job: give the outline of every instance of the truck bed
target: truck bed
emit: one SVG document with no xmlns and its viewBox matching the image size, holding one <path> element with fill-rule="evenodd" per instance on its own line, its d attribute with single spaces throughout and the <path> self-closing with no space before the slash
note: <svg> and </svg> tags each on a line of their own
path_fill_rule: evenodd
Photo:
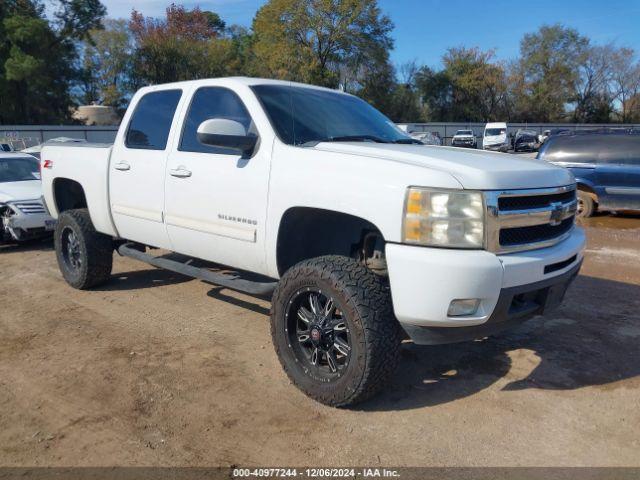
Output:
<svg viewBox="0 0 640 480">
<path fill-rule="evenodd" d="M 41 165 L 50 160 L 51 167 L 42 169 L 42 177 L 43 193 L 46 204 L 53 218 L 58 218 L 58 207 L 55 203 L 53 193 L 56 186 L 56 178 L 62 178 L 77 182 L 83 187 L 92 221 L 97 231 L 117 237 L 117 233 L 109 211 L 110 202 L 109 197 L 108 181 L 110 158 L 113 144 L 97 143 L 71 143 L 58 145 L 46 145 L 41 151 Z M 87 168 L 87 164 L 91 164 L 91 168 Z M 59 184 L 57 188 L 62 188 Z"/>
</svg>

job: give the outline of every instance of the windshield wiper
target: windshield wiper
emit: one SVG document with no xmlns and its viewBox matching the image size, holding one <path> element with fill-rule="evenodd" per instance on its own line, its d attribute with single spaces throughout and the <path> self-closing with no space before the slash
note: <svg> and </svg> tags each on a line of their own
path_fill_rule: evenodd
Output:
<svg viewBox="0 0 640 480">
<path fill-rule="evenodd" d="M 371 141 L 377 143 L 389 143 L 389 141 L 379 137 L 371 135 L 351 135 L 349 136 L 341 136 L 331 137 L 326 141 L 338 141 L 336 142 L 345 141 Z"/>
<path fill-rule="evenodd" d="M 391 143 L 400 144 L 418 144 L 422 145 L 423 143 L 420 141 L 416 139 L 412 138 L 403 138 L 395 140 Z"/>
<path fill-rule="evenodd" d="M 366 142 L 368 141 L 378 143 L 390 143 L 389 141 L 379 137 L 371 135 L 350 135 L 346 136 L 338 136 L 330 137 L 309 141 L 302 144 L 299 146 L 307 147 L 314 146 L 319 143 L 326 142 L 347 142 L 351 141 L 358 142 Z"/>
</svg>

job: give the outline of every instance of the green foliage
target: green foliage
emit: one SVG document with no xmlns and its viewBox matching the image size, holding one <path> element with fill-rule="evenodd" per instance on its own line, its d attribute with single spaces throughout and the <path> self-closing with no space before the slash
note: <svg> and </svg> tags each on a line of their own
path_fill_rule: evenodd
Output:
<svg viewBox="0 0 640 480">
<path fill-rule="evenodd" d="M 123 109 L 126 105 L 129 93 L 129 79 L 132 73 L 132 58 L 133 46 L 127 21 L 107 19 L 104 23 L 103 28 L 90 30 L 88 38 L 83 42 L 83 92 L 82 100 L 84 104 L 94 103 L 112 106 L 119 110 Z"/>
<path fill-rule="evenodd" d="M 445 121 L 457 121 L 461 119 L 474 122 L 496 120 L 503 114 L 507 86 L 503 65 L 492 63 L 493 51 L 483 52 L 476 48 L 461 48 L 450 48 L 443 57 L 444 67 L 442 71 L 436 72 L 427 67 L 423 67 L 416 76 L 416 82 L 431 115 Z"/>
<path fill-rule="evenodd" d="M 427 120 L 424 106 L 420 103 L 420 96 L 414 82 L 415 64 L 404 65 L 410 70 L 403 82 L 397 82 L 396 73 L 389 63 L 384 63 L 376 71 L 372 72 L 363 79 L 361 88 L 354 93 L 367 101 L 395 122 L 419 122 Z"/>
<path fill-rule="evenodd" d="M 237 37 L 226 35 L 225 24 L 215 12 L 202 11 L 198 8 L 188 11 L 184 7 L 173 4 L 166 9 L 166 19 L 146 18 L 134 10 L 129 26 L 135 43 L 132 61 L 132 82 L 134 87 L 146 84 L 154 84 L 202 78 L 223 76 L 233 74 L 240 70 L 242 45 L 245 40 L 241 34 Z"/>
<path fill-rule="evenodd" d="M 74 104 L 97 102 L 123 110 L 134 91 L 144 85 L 231 75 L 244 75 L 293 80 L 341 89 L 362 97 L 396 122 L 439 121 L 521 121 L 628 122 L 640 120 L 640 67 L 634 50 L 610 45 L 593 45 L 575 30 L 561 25 L 544 26 L 522 38 L 519 57 L 508 63 L 495 61 L 494 52 L 462 47 L 449 48 L 442 57 L 442 68 L 418 67 L 415 62 L 402 66 L 398 72 L 390 62 L 392 22 L 380 9 L 376 0 L 269 0 L 256 12 L 251 30 L 234 25 L 228 26 L 217 13 L 170 4 L 163 18 L 147 18 L 134 10 L 130 20 L 102 20 L 106 11 L 99 0 L 52 0 L 45 16 L 43 0 L 0 0 L 0 123 L 57 123 L 69 121 Z"/>
<path fill-rule="evenodd" d="M 443 68 L 439 71 L 424 66 L 417 72 L 415 83 L 427 110 L 429 119 L 435 121 L 482 121 L 503 120 L 521 122 L 608 122 L 616 120 L 630 121 L 625 100 L 640 92 L 640 67 L 635 59 L 635 52 L 626 48 L 618 48 L 612 45 L 592 46 L 587 38 L 582 36 L 576 30 L 557 25 L 542 27 L 536 32 L 525 35 L 521 42 L 521 56 L 510 63 L 495 62 L 491 51 L 482 52 L 475 48 L 452 48 L 442 57 Z"/>
<path fill-rule="evenodd" d="M 36 0 L 10 0 L 0 3 L 0 109 L 0 123 L 60 123 L 69 120 L 73 103 L 70 91 L 80 81 L 81 73 L 76 67 L 78 58 L 75 40 L 86 37 L 88 29 L 98 25 L 105 9 L 98 1 L 60 0 L 53 5 L 58 7 L 52 21 L 44 16 L 44 5 Z"/>
<path fill-rule="evenodd" d="M 253 48 L 255 70 L 263 76 L 311 83 L 336 88 L 341 84 L 352 85 L 360 82 L 363 73 L 378 71 L 388 60 L 388 53 L 393 44 L 390 35 L 393 26 L 389 18 L 382 14 L 375 0 L 271 0 L 261 7 L 254 18 L 253 27 L 255 38 Z"/>
<path fill-rule="evenodd" d="M 85 38 L 90 30 L 97 28 L 101 28 L 101 20 L 106 14 L 106 9 L 100 2 L 100 0 L 58 0 L 57 4 L 57 8 L 54 14 L 56 20 L 58 33 L 61 38 L 80 40 Z"/>
<path fill-rule="evenodd" d="M 557 25 L 541 27 L 538 32 L 525 35 L 521 42 L 520 50 L 521 56 L 517 73 L 523 77 L 524 92 L 517 92 L 522 102 L 520 109 L 528 117 L 523 120 L 534 120 L 544 122 L 554 122 L 566 120 L 565 112 L 567 104 L 576 100 L 575 94 L 578 80 L 578 71 L 581 64 L 586 60 L 589 40 L 581 35 L 574 29 Z"/>
</svg>

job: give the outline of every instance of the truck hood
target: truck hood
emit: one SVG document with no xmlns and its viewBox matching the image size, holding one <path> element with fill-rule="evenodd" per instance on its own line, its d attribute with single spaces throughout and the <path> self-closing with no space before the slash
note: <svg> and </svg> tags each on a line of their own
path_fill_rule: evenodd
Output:
<svg viewBox="0 0 640 480">
<path fill-rule="evenodd" d="M 324 142 L 312 148 L 324 151 L 377 158 L 388 161 L 417 166 L 451 174 L 464 189 L 483 190 L 522 189 L 562 186 L 574 183 L 574 177 L 567 169 L 555 166 L 541 160 L 509 154 L 459 149 L 460 148 L 419 145 L 385 144 L 354 142 L 338 142 L 334 143 Z"/>
<path fill-rule="evenodd" d="M 452 138 L 457 139 L 465 139 L 470 138 L 468 139 L 473 139 L 474 137 L 473 135 L 461 134 L 457 134 L 452 137 Z"/>
<path fill-rule="evenodd" d="M 4 203 L 14 201 L 39 199 L 42 195 L 42 188 L 40 180 L 34 180 L 30 181 L 8 182 L 0 183 L 0 203 Z"/>
</svg>

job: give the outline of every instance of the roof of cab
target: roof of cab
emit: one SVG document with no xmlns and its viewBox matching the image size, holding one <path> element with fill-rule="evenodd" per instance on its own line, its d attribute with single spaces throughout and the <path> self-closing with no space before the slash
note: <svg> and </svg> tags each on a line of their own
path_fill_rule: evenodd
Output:
<svg viewBox="0 0 640 480">
<path fill-rule="evenodd" d="M 223 85 L 229 86 L 233 84 L 246 86 L 267 85 L 274 85 L 291 86 L 315 89 L 340 93 L 346 93 L 341 91 L 313 85 L 289 81 L 272 79 L 237 76 L 231 77 L 222 77 L 202 79 L 169 83 L 147 86 L 140 89 L 142 91 L 151 91 L 169 89 L 182 88 L 190 86 Z"/>
</svg>

